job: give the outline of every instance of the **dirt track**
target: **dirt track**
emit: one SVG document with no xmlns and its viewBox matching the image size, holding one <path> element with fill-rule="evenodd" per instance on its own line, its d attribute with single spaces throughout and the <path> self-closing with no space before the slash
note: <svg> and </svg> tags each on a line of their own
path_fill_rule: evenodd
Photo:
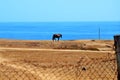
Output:
<svg viewBox="0 0 120 80">
<path fill-rule="evenodd" d="M 29 51 L 63 51 L 64 53 L 64 51 L 77 52 L 99 52 L 97 51 L 87 50 L 76 50 L 64 49 L 41 49 L 29 48 L 12 48 L 6 47 L 8 48 L 4 47 L 0 47 L 0 50 L 4 51 L 5 50 L 16 50 Z M 110 51 L 99 51 L 100 52 L 112 52 Z M 114 52 L 114 51 L 113 50 L 113 52 Z"/>
</svg>

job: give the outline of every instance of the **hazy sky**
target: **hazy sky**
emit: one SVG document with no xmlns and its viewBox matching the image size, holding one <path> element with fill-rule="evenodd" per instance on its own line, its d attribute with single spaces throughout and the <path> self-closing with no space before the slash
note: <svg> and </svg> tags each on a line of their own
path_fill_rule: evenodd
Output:
<svg viewBox="0 0 120 80">
<path fill-rule="evenodd" d="M 0 22 L 41 22 L 58 21 L 120 21 L 120 0 L 0 0 Z"/>
</svg>

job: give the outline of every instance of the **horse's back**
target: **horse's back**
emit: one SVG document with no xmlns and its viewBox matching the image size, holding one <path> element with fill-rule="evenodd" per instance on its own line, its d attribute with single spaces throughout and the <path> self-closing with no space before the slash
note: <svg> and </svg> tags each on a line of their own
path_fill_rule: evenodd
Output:
<svg viewBox="0 0 120 80">
<path fill-rule="evenodd" d="M 54 35 L 60 37 L 58 36 L 62 36 L 62 34 L 54 34 Z"/>
</svg>

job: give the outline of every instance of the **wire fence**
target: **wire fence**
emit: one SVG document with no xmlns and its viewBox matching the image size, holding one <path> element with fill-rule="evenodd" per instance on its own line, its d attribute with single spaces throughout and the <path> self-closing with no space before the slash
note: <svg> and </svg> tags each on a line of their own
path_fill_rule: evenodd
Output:
<svg viewBox="0 0 120 80">
<path fill-rule="evenodd" d="M 14 62 L 10 62 L 12 63 L 5 61 L 7 62 L 1 62 L 0 65 L 0 80 L 117 80 L 117 67 L 115 55 L 111 54 L 107 54 L 109 55 L 104 58 L 94 58 L 82 57 L 75 63 L 43 63 L 27 61 Z"/>
</svg>

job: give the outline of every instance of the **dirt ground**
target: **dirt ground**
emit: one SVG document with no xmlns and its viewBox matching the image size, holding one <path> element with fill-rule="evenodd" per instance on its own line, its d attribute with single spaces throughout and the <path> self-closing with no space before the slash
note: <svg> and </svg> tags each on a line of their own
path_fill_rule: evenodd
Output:
<svg viewBox="0 0 120 80">
<path fill-rule="evenodd" d="M 0 42 L 0 80 L 117 80 L 116 72 L 117 70 L 116 65 L 116 61 L 114 49 L 114 44 L 113 40 L 68 40 L 56 42 L 51 41 L 47 40 L 42 40 L 38 41 L 34 40 L 8 40 L 1 39 Z"/>
</svg>

